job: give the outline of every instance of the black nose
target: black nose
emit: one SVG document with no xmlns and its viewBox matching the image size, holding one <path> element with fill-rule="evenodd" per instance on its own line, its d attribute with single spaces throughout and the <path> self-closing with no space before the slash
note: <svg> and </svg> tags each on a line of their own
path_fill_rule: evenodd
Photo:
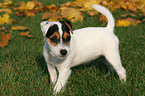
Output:
<svg viewBox="0 0 145 96">
<path fill-rule="evenodd" d="M 63 49 L 61 51 L 60 49 L 60 53 L 63 57 L 64 56 L 67 54 L 67 50 Z"/>
</svg>

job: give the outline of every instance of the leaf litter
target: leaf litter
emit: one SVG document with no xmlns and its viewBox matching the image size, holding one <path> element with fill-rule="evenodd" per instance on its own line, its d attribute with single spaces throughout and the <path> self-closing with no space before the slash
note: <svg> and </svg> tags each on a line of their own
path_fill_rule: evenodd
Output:
<svg viewBox="0 0 145 96">
<path fill-rule="evenodd" d="M 71 20 L 73 22 L 81 22 L 84 20 L 84 16 L 82 12 L 85 12 L 92 16 L 98 15 L 98 11 L 97 13 L 92 7 L 92 4 L 99 4 L 104 6 L 110 10 L 111 11 L 116 12 L 116 10 L 123 10 L 128 11 L 127 14 L 121 14 L 119 18 L 116 21 L 116 26 L 121 26 L 126 27 L 131 26 L 129 25 L 135 26 L 139 25 L 141 22 L 145 22 L 145 18 L 144 20 L 145 14 L 145 0 L 120 0 L 122 1 L 116 0 L 82 0 L 70 1 L 63 4 L 57 4 L 45 5 L 41 2 L 36 0 L 26 2 L 26 3 L 23 1 L 18 2 L 20 3 L 15 3 L 11 0 L 4 0 L 4 2 L 0 2 L 0 25 L 6 25 L 4 24 L 12 25 L 10 30 L 5 30 L 3 29 L 6 27 L 2 26 L 0 29 L 1 33 L 1 37 L 0 46 L 2 48 L 6 46 L 7 45 L 9 40 L 12 35 L 12 30 L 18 30 L 22 33 L 18 33 L 22 36 L 26 36 L 29 38 L 34 37 L 31 35 L 29 35 L 32 31 L 29 27 L 21 26 L 22 25 L 16 26 L 13 25 L 12 24 L 18 23 L 18 21 L 12 19 L 11 14 L 22 17 L 29 17 L 27 18 L 33 17 L 39 12 L 44 12 L 41 18 L 43 20 L 54 21 L 63 20 L 64 18 L 67 19 Z M 99 20 L 105 23 L 107 22 L 106 17 L 102 15 L 101 15 Z M 8 31 L 7 35 L 4 34 Z M 142 17 L 140 18 L 137 17 Z"/>
</svg>

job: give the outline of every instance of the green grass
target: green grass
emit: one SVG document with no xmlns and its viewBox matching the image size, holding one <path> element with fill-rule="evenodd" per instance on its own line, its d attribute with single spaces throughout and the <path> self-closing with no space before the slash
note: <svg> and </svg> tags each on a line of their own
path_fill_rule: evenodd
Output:
<svg viewBox="0 0 145 96">
<path fill-rule="evenodd" d="M 107 67 L 98 59 L 91 62 L 86 65 L 76 67 L 72 69 L 72 73 L 69 79 L 64 93 L 60 94 L 62 96 L 94 96 L 98 95 L 105 96 L 128 96 L 126 95 L 133 96 L 141 96 L 145 95 L 145 83 L 144 81 L 145 77 L 144 72 L 145 74 L 145 67 L 144 63 L 145 53 L 144 55 L 145 49 L 145 37 L 144 39 L 145 33 L 144 34 L 145 26 L 143 22 L 139 26 L 121 27 L 115 27 L 115 33 L 118 37 L 120 41 L 120 53 L 123 66 L 126 68 L 127 74 L 127 82 L 123 85 L 120 81 L 117 75 L 111 75 L 106 78 L 102 78 L 107 72 Z M 15 96 L 13 95 L 20 96 L 52 96 L 52 88 L 50 85 L 50 80 L 49 76 L 42 53 L 43 49 L 43 36 L 40 28 L 40 24 L 42 15 L 42 13 L 37 13 L 35 17 L 29 17 L 31 18 L 23 17 L 17 17 L 14 15 L 11 16 L 15 19 L 19 21 L 19 25 L 30 27 L 32 30 L 31 34 L 35 37 L 30 38 L 19 36 L 19 31 L 13 31 L 13 36 L 10 40 L 8 46 L 0 50 L 0 90 L 0 95 L 3 96 Z M 99 22 L 98 17 L 93 17 L 86 15 L 83 22 L 73 23 L 73 29 L 76 29 L 89 26 L 98 26 L 102 25 L 102 22 Z M 63 3 L 68 0 L 54 0 L 56 1 L 50 0 L 38 0 L 47 5 L 54 3 Z M 118 17 L 119 13 L 113 13 L 114 17 Z M 4 25 L 9 28 L 12 25 Z M 13 0 L 14 2 L 18 2 L 18 0 Z M 29 0 L 24 0 L 27 1 Z"/>
</svg>

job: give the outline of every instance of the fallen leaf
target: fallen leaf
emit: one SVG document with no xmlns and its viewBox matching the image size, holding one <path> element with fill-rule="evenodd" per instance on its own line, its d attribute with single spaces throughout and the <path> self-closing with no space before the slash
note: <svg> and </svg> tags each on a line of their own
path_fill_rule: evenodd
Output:
<svg viewBox="0 0 145 96">
<path fill-rule="evenodd" d="M 54 12 L 55 13 L 47 12 L 45 13 L 44 13 L 41 19 L 44 19 L 42 20 L 50 18 L 49 19 L 48 21 L 56 21 L 60 19 L 61 17 L 62 16 L 58 15 L 60 13 Z"/>
<path fill-rule="evenodd" d="M 65 7 L 61 7 L 63 8 L 60 8 L 62 17 L 64 18 L 68 18 L 66 19 L 73 21 L 71 22 L 83 21 L 83 14 L 78 10 L 74 8 Z"/>
<path fill-rule="evenodd" d="M 101 13 L 100 21 L 107 22 L 107 18 L 102 14 Z"/>
<path fill-rule="evenodd" d="M 1 40 L 3 41 L 0 41 L 0 47 L 2 48 L 8 45 L 9 40 L 11 36 L 11 33 L 10 33 L 6 35 L 5 36 L 4 32 L 1 32 Z"/>
<path fill-rule="evenodd" d="M 136 20 L 132 18 L 125 18 L 123 19 L 118 19 L 116 22 L 116 26 L 120 26 L 127 27 L 131 25 L 135 26 L 139 24 L 141 21 L 140 20 Z"/>
<path fill-rule="evenodd" d="M 126 20 L 120 20 L 116 22 L 116 26 L 121 26 L 126 27 L 131 25 L 130 21 Z"/>
<path fill-rule="evenodd" d="M 25 7 L 26 7 L 27 10 L 32 10 L 33 9 L 35 5 L 33 1 L 28 1 Z"/>
<path fill-rule="evenodd" d="M 127 10 L 127 6 L 125 5 L 121 5 L 122 8 L 126 10 Z"/>
<path fill-rule="evenodd" d="M 93 9 L 92 5 L 95 4 L 100 4 L 101 0 L 87 0 L 87 1 L 83 3 L 83 5 L 82 9 L 79 9 L 83 11 L 93 10 Z"/>
<path fill-rule="evenodd" d="M 90 16 L 94 16 L 98 14 L 98 12 L 96 11 L 87 11 L 87 12 Z"/>
<path fill-rule="evenodd" d="M 27 32 L 21 32 L 20 35 L 22 36 L 33 37 L 32 35 L 27 35 L 31 32 L 29 31 Z"/>
<path fill-rule="evenodd" d="M 9 24 L 11 24 L 13 20 L 11 19 L 10 18 L 9 14 L 5 13 L 2 18 L 0 15 L 0 25 L 3 25 L 4 23 Z"/>
<path fill-rule="evenodd" d="M 52 4 L 46 7 L 51 11 L 56 12 L 60 9 L 56 6 L 56 5 Z"/>
<path fill-rule="evenodd" d="M 14 30 L 24 30 L 28 29 L 28 30 L 32 31 L 29 27 L 19 26 L 12 26 L 11 29 Z"/>
<path fill-rule="evenodd" d="M 35 5 L 36 7 L 37 5 L 36 9 L 38 10 L 39 8 L 42 12 L 44 6 L 43 3 L 39 2 L 35 0 L 33 0 L 33 1 Z"/>
<path fill-rule="evenodd" d="M 16 12 L 16 15 L 19 16 L 24 16 L 26 14 L 22 13 Z"/>
<path fill-rule="evenodd" d="M 25 12 L 29 10 L 32 10 L 35 6 L 34 2 L 32 1 L 28 1 L 25 5 L 25 2 L 23 1 L 20 2 L 20 7 L 17 7 L 14 9 L 20 12 Z"/>
<path fill-rule="evenodd" d="M 29 12 L 25 15 L 28 17 L 36 16 L 35 15 L 35 13 Z"/>
<path fill-rule="evenodd" d="M 3 12 L 5 12 L 10 14 L 14 13 L 9 9 L 0 9 L 0 13 Z"/>
</svg>

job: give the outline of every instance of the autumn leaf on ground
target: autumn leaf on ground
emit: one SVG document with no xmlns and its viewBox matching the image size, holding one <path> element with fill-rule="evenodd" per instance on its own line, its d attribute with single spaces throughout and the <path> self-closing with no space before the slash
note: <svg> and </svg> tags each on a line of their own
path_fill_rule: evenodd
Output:
<svg viewBox="0 0 145 96">
<path fill-rule="evenodd" d="M 9 40 L 11 36 L 11 33 L 10 33 L 6 35 L 5 36 L 4 32 L 1 32 L 1 40 L 3 41 L 0 41 L 0 47 L 2 48 L 8 45 Z"/>
<path fill-rule="evenodd" d="M 29 27 L 19 26 L 12 26 L 11 29 L 14 30 L 27 30 L 27 29 L 31 31 L 32 31 Z"/>
<path fill-rule="evenodd" d="M 33 37 L 32 35 L 27 35 L 31 32 L 29 31 L 27 32 L 21 32 L 20 35 L 22 36 Z"/>
<path fill-rule="evenodd" d="M 102 14 L 101 13 L 100 21 L 107 22 L 107 18 Z"/>
<path fill-rule="evenodd" d="M 39 2 L 35 0 L 33 0 L 33 1 L 35 5 L 36 6 L 38 6 L 34 9 L 39 10 L 39 8 L 42 12 L 44 6 L 43 3 Z"/>
<path fill-rule="evenodd" d="M 3 25 L 4 23 L 8 24 L 11 24 L 13 22 L 12 18 L 11 20 L 9 14 L 6 13 L 7 14 L 4 14 L 2 18 L 0 15 L 0 25 Z"/>
<path fill-rule="evenodd" d="M 65 7 L 61 7 L 63 8 L 60 8 L 62 17 L 65 18 L 66 18 L 72 21 L 73 22 L 79 21 L 83 21 L 83 14 L 78 10 L 74 8 Z"/>
<path fill-rule="evenodd" d="M 44 13 L 41 19 L 44 19 L 42 20 L 50 18 L 49 19 L 48 21 L 56 21 L 60 19 L 61 17 L 62 16 L 58 15 L 60 13 L 54 12 L 56 13 L 47 12 L 45 13 Z"/>
<path fill-rule="evenodd" d="M 87 11 L 87 12 L 90 16 L 94 16 L 98 14 L 99 13 L 95 10 L 93 11 Z"/>
<path fill-rule="evenodd" d="M 35 13 L 28 12 L 26 15 L 28 17 L 36 16 L 35 15 Z"/>
<path fill-rule="evenodd" d="M 10 0 L 4 0 L 4 2 L 2 4 L 0 1 L 0 7 L 4 7 L 2 8 L 6 7 L 5 8 L 13 4 L 14 3 Z"/>
<path fill-rule="evenodd" d="M 11 11 L 11 9 L 5 9 L 7 8 L 3 9 L 0 9 L 0 13 L 5 12 L 10 14 L 14 12 Z"/>
<path fill-rule="evenodd" d="M 130 18 L 126 18 L 124 19 L 118 19 L 116 22 L 116 26 L 122 26 L 127 27 L 131 25 L 135 26 L 141 22 L 141 21 Z"/>
<path fill-rule="evenodd" d="M 89 10 L 93 10 L 93 9 L 92 5 L 95 4 L 100 4 L 101 0 L 87 0 L 87 1 L 83 3 L 83 5 L 82 9 L 79 10 L 85 11 Z M 76 0 L 78 1 L 80 0 Z"/>
<path fill-rule="evenodd" d="M 20 2 L 20 7 L 16 7 L 15 10 L 17 10 L 21 12 L 25 12 L 24 11 L 26 12 L 28 10 L 32 10 L 35 6 L 34 2 L 32 1 L 28 1 L 25 5 L 25 2 L 23 1 Z"/>
<path fill-rule="evenodd" d="M 56 12 L 60 9 L 56 6 L 56 5 L 52 4 L 46 7 L 51 11 Z"/>
</svg>

